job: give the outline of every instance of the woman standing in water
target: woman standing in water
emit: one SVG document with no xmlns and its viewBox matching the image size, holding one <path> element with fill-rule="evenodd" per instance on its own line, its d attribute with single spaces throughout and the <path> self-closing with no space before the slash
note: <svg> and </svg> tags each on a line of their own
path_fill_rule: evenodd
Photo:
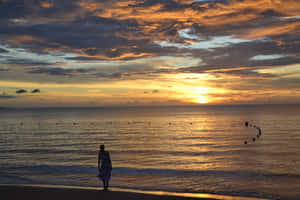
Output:
<svg viewBox="0 0 300 200">
<path fill-rule="evenodd" d="M 111 174 L 112 166 L 110 157 L 109 152 L 104 150 L 105 149 L 104 145 L 100 145 L 100 150 L 98 156 L 98 164 L 99 176 L 103 182 L 103 184 L 104 190 L 108 190 L 109 184 L 109 180 L 111 176 Z"/>
</svg>

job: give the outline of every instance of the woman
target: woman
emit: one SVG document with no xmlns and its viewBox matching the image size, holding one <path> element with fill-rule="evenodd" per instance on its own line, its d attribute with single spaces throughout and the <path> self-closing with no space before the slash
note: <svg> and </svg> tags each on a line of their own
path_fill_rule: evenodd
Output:
<svg viewBox="0 0 300 200">
<path fill-rule="evenodd" d="M 98 163 L 99 177 L 103 182 L 104 191 L 105 190 L 107 190 L 109 186 L 109 180 L 111 176 L 111 174 L 112 166 L 110 157 L 109 152 L 105 151 L 104 148 L 105 148 L 104 145 L 100 145 L 100 150 L 98 156 Z"/>
</svg>

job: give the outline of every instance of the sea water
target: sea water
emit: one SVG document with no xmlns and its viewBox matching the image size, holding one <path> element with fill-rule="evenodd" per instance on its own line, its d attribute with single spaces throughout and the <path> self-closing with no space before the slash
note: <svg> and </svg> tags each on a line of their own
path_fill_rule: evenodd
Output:
<svg viewBox="0 0 300 200">
<path fill-rule="evenodd" d="M 103 187 L 97 176 L 97 164 L 99 145 L 104 143 L 111 156 L 113 168 L 110 186 L 116 188 L 149 191 L 161 191 L 181 193 L 200 193 L 247 197 L 255 197 L 273 199 L 290 199 L 295 200 L 300 198 L 300 105 L 253 105 L 249 106 L 212 106 L 190 107 L 98 108 L 0 109 L 0 184 L 20 184 L 59 185 L 93 187 Z M 263 132 L 258 138 L 258 126 Z M 245 120 L 252 126 L 245 127 Z"/>
</svg>

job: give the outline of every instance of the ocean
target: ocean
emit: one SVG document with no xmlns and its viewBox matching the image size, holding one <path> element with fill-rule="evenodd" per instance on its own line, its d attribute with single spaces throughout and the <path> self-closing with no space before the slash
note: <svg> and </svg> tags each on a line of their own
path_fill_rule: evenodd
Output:
<svg viewBox="0 0 300 200">
<path fill-rule="evenodd" d="M 119 108 L 72 108 L 0 109 L 0 184 L 32 184 L 61 186 L 102 188 L 102 184 L 97 176 L 97 164 L 99 145 L 105 143 L 106 150 L 110 152 L 113 168 L 110 184 L 111 188 L 128 189 L 146 191 L 161 191 L 181 193 L 206 194 L 213 194 L 230 196 L 298 200 L 300 196 L 300 105 L 252 105 L 248 106 L 210 106 L 188 107 L 141 107 Z M 245 120 L 252 126 L 245 127 Z M 258 135 L 258 126 L 261 130 L 262 135 Z"/>
</svg>

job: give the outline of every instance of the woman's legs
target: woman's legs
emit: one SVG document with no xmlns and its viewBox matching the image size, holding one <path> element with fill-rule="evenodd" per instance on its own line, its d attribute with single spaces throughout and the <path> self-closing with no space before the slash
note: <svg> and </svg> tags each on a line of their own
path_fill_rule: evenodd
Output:
<svg viewBox="0 0 300 200">
<path fill-rule="evenodd" d="M 104 190 L 107 190 L 109 186 L 109 181 L 108 180 L 104 180 L 103 178 L 103 186 Z"/>
<path fill-rule="evenodd" d="M 106 180 L 106 188 L 110 187 L 109 186 L 109 180 Z"/>
<path fill-rule="evenodd" d="M 102 182 L 103 180 L 103 189 L 106 190 L 106 182 L 103 178 Z"/>
</svg>

